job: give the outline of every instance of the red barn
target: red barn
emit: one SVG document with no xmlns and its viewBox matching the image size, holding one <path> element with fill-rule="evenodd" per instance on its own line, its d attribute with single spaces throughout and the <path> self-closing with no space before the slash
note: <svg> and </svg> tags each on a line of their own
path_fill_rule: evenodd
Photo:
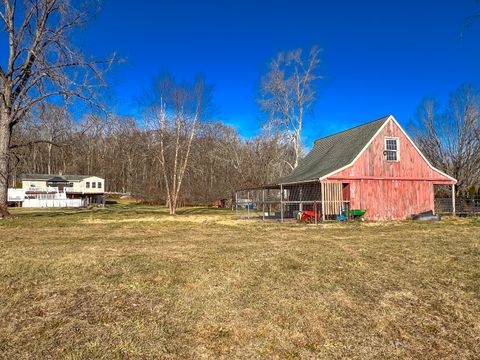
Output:
<svg viewBox="0 0 480 360">
<path fill-rule="evenodd" d="M 456 180 L 432 166 L 392 115 L 316 140 L 311 151 L 289 175 L 263 190 L 263 210 L 271 197 L 264 192 L 273 189 L 279 189 L 282 219 L 296 210 L 315 209 L 324 219 L 342 213 L 346 208 L 367 210 L 363 218 L 370 220 L 381 220 L 404 219 L 418 213 L 434 209 L 434 185 L 451 185 L 453 191 Z"/>
</svg>

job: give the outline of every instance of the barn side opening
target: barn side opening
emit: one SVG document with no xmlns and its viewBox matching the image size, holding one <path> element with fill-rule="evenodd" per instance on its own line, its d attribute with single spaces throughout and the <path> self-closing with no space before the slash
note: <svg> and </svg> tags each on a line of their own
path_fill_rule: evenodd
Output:
<svg viewBox="0 0 480 360">
<path fill-rule="evenodd" d="M 303 183 L 272 185 L 259 188 L 246 189 L 237 191 L 235 195 L 234 208 L 238 216 L 245 218 L 256 218 L 260 217 L 265 220 L 277 220 L 281 221 L 298 219 L 300 213 L 307 214 L 308 221 L 312 222 L 316 222 L 328 220 L 335 220 L 337 216 L 349 210 L 350 196 L 350 188 L 348 183 L 336 182 L 327 182 L 313 181 Z"/>
</svg>

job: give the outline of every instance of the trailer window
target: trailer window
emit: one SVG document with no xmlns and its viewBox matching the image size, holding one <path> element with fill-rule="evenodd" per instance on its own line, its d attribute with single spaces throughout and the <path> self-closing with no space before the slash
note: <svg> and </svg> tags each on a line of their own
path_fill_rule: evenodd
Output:
<svg viewBox="0 0 480 360">
<path fill-rule="evenodd" d="M 391 162 L 395 162 L 399 161 L 399 139 L 397 138 L 391 138 L 387 137 L 386 139 L 385 137 L 385 143 L 384 156 L 386 161 Z"/>
</svg>

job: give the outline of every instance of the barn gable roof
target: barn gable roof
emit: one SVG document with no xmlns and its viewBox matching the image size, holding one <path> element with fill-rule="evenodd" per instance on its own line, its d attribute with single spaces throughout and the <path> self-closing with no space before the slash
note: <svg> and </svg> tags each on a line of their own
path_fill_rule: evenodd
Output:
<svg viewBox="0 0 480 360">
<path fill-rule="evenodd" d="M 378 119 L 319 139 L 314 142 L 314 147 L 292 172 L 287 176 L 277 180 L 276 184 L 289 184 L 314 181 L 324 179 L 352 165 L 361 154 L 365 150 L 388 121 L 392 120 L 404 134 L 411 144 L 418 152 L 429 167 L 439 174 L 456 184 L 457 180 L 441 171 L 433 166 L 419 149 L 408 135 L 398 123 L 392 114 Z"/>
<path fill-rule="evenodd" d="M 319 139 L 314 142 L 313 148 L 307 155 L 289 175 L 278 180 L 277 184 L 284 184 L 317 180 L 337 170 L 349 165 L 365 147 L 391 116 L 386 116 L 381 118 Z"/>
</svg>

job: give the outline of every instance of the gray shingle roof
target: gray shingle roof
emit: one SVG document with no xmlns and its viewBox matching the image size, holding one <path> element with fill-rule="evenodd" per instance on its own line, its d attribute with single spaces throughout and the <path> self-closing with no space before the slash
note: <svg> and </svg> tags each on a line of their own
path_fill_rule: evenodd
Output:
<svg viewBox="0 0 480 360">
<path fill-rule="evenodd" d="M 307 155 L 289 175 L 276 181 L 277 184 L 281 184 L 310 181 L 318 179 L 332 172 L 350 164 L 375 134 L 387 120 L 389 116 L 381 118 L 341 132 L 316 140 L 313 148 Z"/>
<path fill-rule="evenodd" d="M 51 179 L 55 177 L 60 177 L 68 181 L 80 181 L 87 178 L 94 176 L 92 175 L 62 175 L 42 174 L 24 174 L 21 176 L 22 180 L 33 180 L 46 181 Z"/>
<path fill-rule="evenodd" d="M 47 180 L 50 182 L 67 182 L 68 180 L 60 176 L 55 176 L 49 179 Z"/>
</svg>

